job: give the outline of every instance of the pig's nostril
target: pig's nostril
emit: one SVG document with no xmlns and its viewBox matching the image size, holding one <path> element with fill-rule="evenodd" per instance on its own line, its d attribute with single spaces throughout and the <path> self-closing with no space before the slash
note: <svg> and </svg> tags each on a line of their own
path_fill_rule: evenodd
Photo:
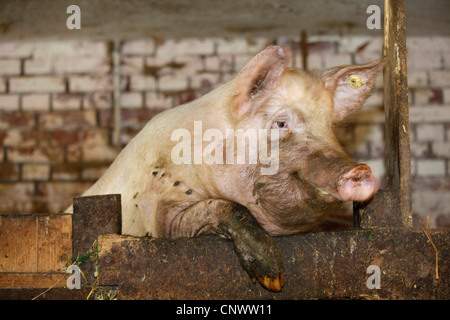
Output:
<svg viewBox="0 0 450 320">
<path fill-rule="evenodd" d="M 341 179 L 341 183 L 338 187 L 338 191 L 340 196 L 343 201 L 365 201 L 371 198 L 376 191 L 377 187 L 375 179 L 370 169 L 367 165 L 358 165 L 345 174 Z"/>
<path fill-rule="evenodd" d="M 361 186 L 367 188 L 372 187 L 373 185 L 373 180 L 368 177 L 364 178 L 361 182 Z"/>
</svg>

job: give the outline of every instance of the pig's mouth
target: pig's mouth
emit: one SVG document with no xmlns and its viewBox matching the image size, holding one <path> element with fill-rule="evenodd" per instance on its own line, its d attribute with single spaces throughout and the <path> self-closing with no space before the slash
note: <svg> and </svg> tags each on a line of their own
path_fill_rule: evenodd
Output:
<svg viewBox="0 0 450 320">
<path fill-rule="evenodd" d="M 301 182 L 303 189 L 305 186 L 309 190 L 311 195 L 314 195 L 311 200 L 317 200 L 318 198 L 328 203 L 336 202 L 341 201 L 341 200 L 338 194 L 327 190 L 323 187 L 316 186 L 313 182 L 307 179 L 301 178 L 298 172 L 297 171 L 292 173 L 292 175 L 300 184 Z"/>
</svg>

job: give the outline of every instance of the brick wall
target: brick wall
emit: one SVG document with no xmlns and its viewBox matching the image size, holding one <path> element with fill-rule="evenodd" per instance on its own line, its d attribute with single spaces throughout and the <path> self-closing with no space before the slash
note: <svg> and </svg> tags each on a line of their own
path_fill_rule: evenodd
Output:
<svg viewBox="0 0 450 320">
<path fill-rule="evenodd" d="M 71 42 L 32 42 L 0 43 L 0 213 L 14 213 L 59 212 L 71 203 L 72 197 L 79 195 L 99 178 L 118 153 L 113 140 L 114 127 L 113 96 L 113 43 L 102 41 Z M 153 115 L 161 111 L 194 99 L 234 77 L 241 67 L 256 53 L 269 44 L 277 43 L 287 48 L 293 58 L 292 66 L 301 67 L 298 39 L 281 38 L 277 39 L 214 39 L 159 40 L 143 39 L 124 41 L 120 48 L 120 95 L 121 121 L 120 134 L 121 144 L 125 145 Z M 413 183 L 413 211 L 417 221 L 428 215 L 433 226 L 450 226 L 450 208 L 446 204 L 450 191 L 450 38 L 409 38 L 408 43 L 408 77 L 410 92 L 411 143 Z M 382 81 L 380 77 L 373 95 L 367 102 L 365 109 L 347 121 L 347 126 L 336 127 L 339 138 L 350 153 L 359 160 L 368 162 L 382 175 L 384 170 L 384 124 Z M 362 63 L 381 57 L 382 38 L 361 37 L 311 37 L 309 41 L 308 68 L 325 68 L 341 64 Z"/>
</svg>

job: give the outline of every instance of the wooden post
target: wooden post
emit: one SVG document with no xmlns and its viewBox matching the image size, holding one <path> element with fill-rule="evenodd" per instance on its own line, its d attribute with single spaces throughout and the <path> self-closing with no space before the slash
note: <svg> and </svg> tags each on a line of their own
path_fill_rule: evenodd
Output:
<svg viewBox="0 0 450 320">
<path fill-rule="evenodd" d="M 355 227 L 393 227 L 412 226 L 411 207 L 411 180 L 410 157 L 410 133 L 408 99 L 407 70 L 406 30 L 405 11 L 405 0 L 385 0 L 384 17 L 384 39 L 383 54 L 386 60 L 386 64 L 384 72 L 384 93 L 386 153 L 385 158 L 387 188 L 378 192 L 372 200 L 366 203 L 354 203 L 354 209 Z"/>
<path fill-rule="evenodd" d="M 95 264 L 90 262 L 95 259 L 93 249 L 93 243 L 97 240 L 99 236 L 106 233 L 111 234 L 121 234 L 121 194 L 112 194 L 110 195 L 105 195 L 82 197 L 74 198 L 73 202 L 72 231 L 72 243 L 73 257 L 77 258 L 90 255 L 86 262 L 81 264 L 81 267 L 87 280 L 91 283 L 95 283 L 94 271 L 95 273 Z"/>
<path fill-rule="evenodd" d="M 403 226 L 412 226 L 411 209 L 411 178 L 410 155 L 410 133 L 408 99 L 407 70 L 406 28 L 405 7 L 405 0 L 385 0 L 384 42 L 383 53 L 387 60 L 384 76 L 385 135 L 386 143 L 386 173 L 388 189 L 398 191 L 398 208 L 391 214 L 395 214 Z"/>
</svg>

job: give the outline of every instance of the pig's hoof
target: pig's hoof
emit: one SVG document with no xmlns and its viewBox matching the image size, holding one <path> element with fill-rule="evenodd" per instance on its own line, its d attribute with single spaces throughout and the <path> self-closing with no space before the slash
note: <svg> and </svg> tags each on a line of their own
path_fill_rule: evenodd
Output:
<svg viewBox="0 0 450 320">
<path fill-rule="evenodd" d="M 282 256 L 278 248 L 272 238 L 268 234 L 264 234 L 263 237 L 249 238 L 248 235 L 234 239 L 235 250 L 242 266 L 254 282 L 257 280 L 263 287 L 270 291 L 277 292 L 281 291 L 284 283 Z M 260 233 L 265 233 L 262 229 Z"/>
<path fill-rule="evenodd" d="M 265 276 L 256 276 L 256 278 L 252 278 L 253 282 L 258 281 L 263 287 L 270 291 L 276 292 L 280 292 L 281 291 L 284 284 L 284 278 L 283 274 L 280 274 L 278 278 L 273 279 Z"/>
<path fill-rule="evenodd" d="M 252 280 L 256 280 L 265 288 L 271 291 L 278 292 L 282 289 L 284 280 L 283 277 L 283 261 L 281 253 L 273 238 L 260 226 L 248 210 L 244 207 L 237 205 L 233 213 L 222 226 L 222 230 L 226 230 L 224 233 L 228 235 L 233 241 L 235 251 L 242 266 L 249 275 Z"/>
</svg>

